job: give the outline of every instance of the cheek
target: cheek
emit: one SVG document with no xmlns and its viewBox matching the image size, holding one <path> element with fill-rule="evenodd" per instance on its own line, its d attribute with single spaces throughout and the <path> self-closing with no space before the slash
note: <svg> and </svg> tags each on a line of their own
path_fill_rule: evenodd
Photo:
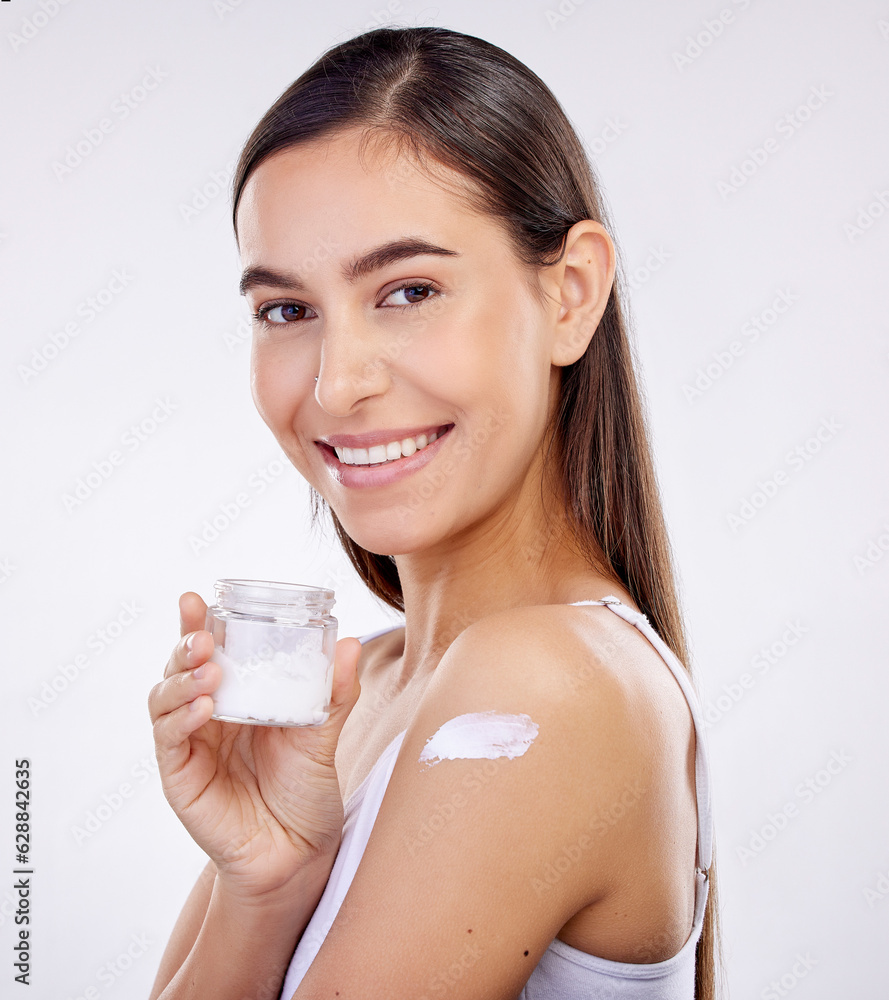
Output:
<svg viewBox="0 0 889 1000">
<path fill-rule="evenodd" d="M 251 352 L 251 391 L 255 407 L 262 418 L 276 434 L 282 421 L 286 419 L 288 408 L 295 407 L 296 403 L 293 393 L 293 380 L 287 377 L 287 366 L 275 362 L 269 351 L 257 347 L 255 342 Z"/>
<path fill-rule="evenodd" d="M 520 426 L 529 433 L 539 417 L 538 411 L 548 397 L 551 369 L 540 326 L 535 313 L 520 307 L 501 308 L 494 297 L 476 312 L 472 326 L 474 343 L 470 350 L 464 341 L 462 350 L 470 357 L 463 371 L 464 383 L 471 391 L 476 405 L 489 400 L 491 406 L 506 410 L 514 427 Z"/>
<path fill-rule="evenodd" d="M 268 407 L 267 402 L 270 397 L 270 389 L 267 376 L 267 369 L 254 343 L 251 353 L 250 372 L 251 392 L 254 404 L 257 410 L 268 424 Z"/>
</svg>

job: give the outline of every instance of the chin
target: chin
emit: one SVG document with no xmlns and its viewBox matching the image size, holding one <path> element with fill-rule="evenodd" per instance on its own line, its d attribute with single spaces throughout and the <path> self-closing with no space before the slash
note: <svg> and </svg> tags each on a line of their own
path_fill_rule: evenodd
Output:
<svg viewBox="0 0 889 1000">
<path fill-rule="evenodd" d="M 415 537 L 406 531 L 406 518 L 398 516 L 395 512 L 378 511 L 374 516 L 375 524 L 361 524 L 363 518 L 344 519 L 337 515 L 343 528 L 354 543 L 372 554 L 385 557 L 391 554 L 404 554 L 421 549 L 430 544 L 430 539 L 424 536 Z M 381 521 L 387 525 L 385 530 L 380 530 Z"/>
</svg>

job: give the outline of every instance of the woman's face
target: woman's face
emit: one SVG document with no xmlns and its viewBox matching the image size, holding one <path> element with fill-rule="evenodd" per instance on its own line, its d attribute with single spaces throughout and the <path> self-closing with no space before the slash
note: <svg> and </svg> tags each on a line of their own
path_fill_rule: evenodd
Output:
<svg viewBox="0 0 889 1000">
<path fill-rule="evenodd" d="M 253 172 L 243 191 L 237 214 L 245 293 L 253 314 L 252 392 L 258 410 L 294 466 L 328 502 L 350 536 L 365 549 L 379 554 L 408 553 L 449 541 L 494 517 L 503 525 L 527 515 L 529 502 L 539 504 L 540 449 L 546 423 L 558 389 L 558 369 L 552 366 L 552 327 L 559 306 L 542 305 L 533 295 L 499 225 L 472 210 L 459 195 L 460 176 L 441 167 L 447 185 L 378 147 L 368 147 L 359 161 L 356 131 L 274 154 Z M 417 435 L 441 435 L 429 445 Z"/>
</svg>

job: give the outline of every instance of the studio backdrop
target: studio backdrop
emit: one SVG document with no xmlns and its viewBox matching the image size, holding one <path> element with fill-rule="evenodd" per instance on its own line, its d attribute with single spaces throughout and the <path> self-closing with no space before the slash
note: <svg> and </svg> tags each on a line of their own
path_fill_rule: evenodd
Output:
<svg viewBox="0 0 889 1000">
<path fill-rule="evenodd" d="M 62 1000 L 146 997 L 174 921 L 205 860 L 162 797 L 146 701 L 178 637 L 178 595 L 194 589 L 209 602 L 216 577 L 242 577 L 318 584 L 335 589 L 339 636 L 362 635 L 399 619 L 364 589 L 329 528 L 310 530 L 310 494 L 253 407 L 249 384 L 250 329 L 230 220 L 229 185 L 240 146 L 275 98 L 329 46 L 381 23 L 445 25 L 492 41 L 531 66 L 560 99 L 598 168 L 623 260 L 660 481 L 711 749 L 723 933 L 733 998 L 885 996 L 884 956 L 889 933 L 887 590 L 889 575 L 889 494 L 885 445 L 889 367 L 886 273 L 889 253 L 889 5 L 868 0 L 695 0 L 625 3 L 614 0 L 446 0 L 429 6 L 412 0 L 166 0 L 140 4 L 95 0 L 4 0 L 0 5 L 3 157 L 0 208 L 4 510 L 0 547 L 4 626 L 0 881 L 0 994 Z M 13 944 L 29 929 L 30 993 L 14 981 Z M 28 782 L 27 817 L 14 800 Z"/>
</svg>

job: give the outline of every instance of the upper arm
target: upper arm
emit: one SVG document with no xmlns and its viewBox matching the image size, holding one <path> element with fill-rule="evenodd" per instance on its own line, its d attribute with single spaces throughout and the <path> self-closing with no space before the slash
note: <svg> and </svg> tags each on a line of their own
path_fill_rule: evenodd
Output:
<svg viewBox="0 0 889 1000">
<path fill-rule="evenodd" d="M 617 805 L 630 815 L 646 789 L 646 755 L 634 726 L 634 699 L 611 665 L 591 654 L 590 644 L 559 627 L 560 617 L 552 608 L 527 608 L 494 616 L 466 629 L 443 657 L 406 734 L 364 855 L 337 917 L 295 996 L 301 998 L 328 996 L 416 1000 L 447 995 L 459 979 L 459 996 L 468 1000 L 516 997 L 549 944 L 572 915 L 608 892 L 614 873 L 615 837 Z M 466 713 L 494 712 L 530 716 L 538 732 L 523 754 L 493 759 L 447 759 L 431 765 L 419 761 L 425 744 L 446 722 Z"/>
</svg>

